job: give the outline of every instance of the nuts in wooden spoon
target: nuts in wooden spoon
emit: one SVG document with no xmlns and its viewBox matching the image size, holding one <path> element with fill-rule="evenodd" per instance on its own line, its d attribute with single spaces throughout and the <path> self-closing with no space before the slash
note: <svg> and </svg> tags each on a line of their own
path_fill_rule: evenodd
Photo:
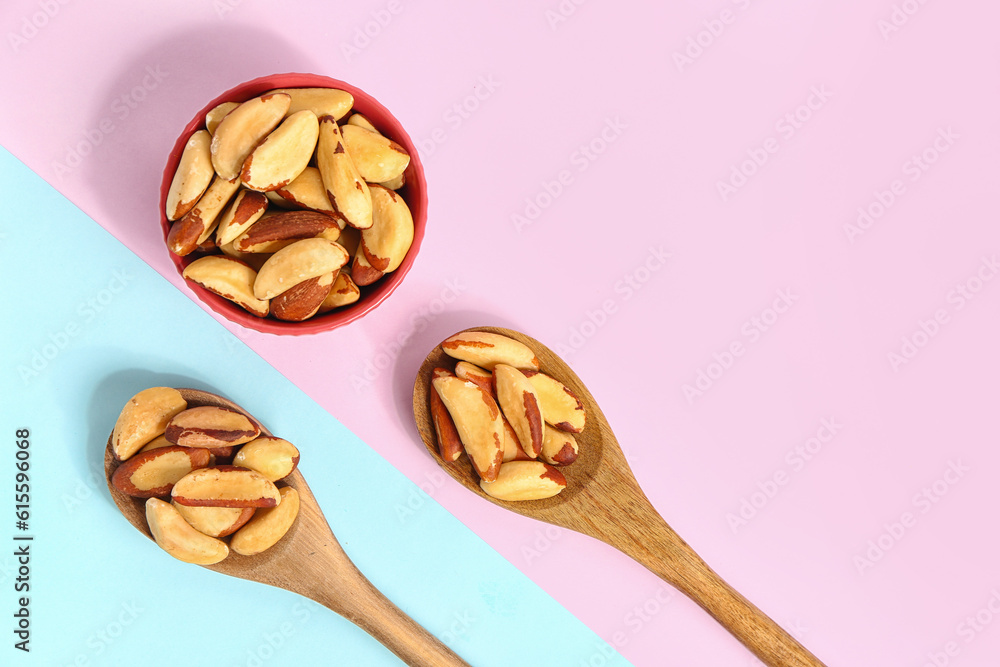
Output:
<svg viewBox="0 0 1000 667">
<path fill-rule="evenodd" d="M 198 469 L 184 476 L 173 485 L 171 492 L 171 499 L 178 504 L 199 507 L 253 508 L 260 507 L 276 507 L 280 500 L 280 494 L 276 486 L 265 477 L 253 470 L 237 466 L 217 466 Z"/>
<path fill-rule="evenodd" d="M 531 382 L 521 371 L 506 364 L 497 364 L 493 372 L 496 392 L 499 404 L 526 454 L 533 459 L 538 457 L 542 449 L 543 432 L 544 422 L 538 396 Z"/>
<path fill-rule="evenodd" d="M 542 372 L 537 356 L 529 347 L 508 337 L 493 333 L 466 331 L 450 337 L 441 344 L 443 352 L 458 360 L 453 372 L 447 368 L 433 368 L 430 395 L 430 414 L 438 441 L 439 456 L 449 465 L 457 465 L 464 451 L 480 479 L 480 487 L 489 495 L 506 501 L 537 500 L 552 497 L 566 488 L 567 480 L 559 469 L 573 463 L 579 454 L 579 446 L 573 434 L 583 431 L 586 419 L 584 407 L 575 394 L 560 381 Z"/>
<path fill-rule="evenodd" d="M 250 521 L 234 535 L 231 544 L 232 549 L 237 553 L 247 556 L 251 556 L 266 550 L 272 546 L 288 531 L 297 515 L 299 507 L 299 497 L 295 489 L 290 487 L 284 487 L 280 490 L 281 502 L 274 508 L 258 510 Z"/>
<path fill-rule="evenodd" d="M 451 463 L 458 459 L 464 451 L 460 435 L 438 391 L 433 386 L 430 395 L 430 414 L 437 438 L 439 454 L 444 461 Z M 451 375 L 446 369 L 436 368 L 433 372 L 432 378 L 447 377 Z"/>
<path fill-rule="evenodd" d="M 586 415 L 582 404 L 574 394 L 559 381 L 543 373 L 529 370 L 523 373 L 530 381 L 535 390 L 547 423 L 552 425 L 562 431 L 573 433 L 579 433 L 584 429 Z"/>
<path fill-rule="evenodd" d="M 193 527 L 200 532 L 212 537 L 223 537 L 231 534 L 243 526 L 255 513 L 254 508 L 199 507 L 183 505 L 175 501 L 171 503 L 184 519 Z"/>
<path fill-rule="evenodd" d="M 499 408 L 493 397 L 477 385 L 460 379 L 450 374 L 436 373 L 440 376 L 432 380 L 433 389 L 440 397 L 453 421 L 462 443 L 479 476 L 488 481 L 496 480 L 502 461 L 504 432 Z"/>
<path fill-rule="evenodd" d="M 149 498 L 146 503 L 146 518 L 151 532 L 158 545 L 175 558 L 192 564 L 208 565 L 217 563 L 228 556 L 229 548 L 225 542 L 201 533 L 190 525 L 171 504 L 157 498 Z"/>
<path fill-rule="evenodd" d="M 142 391 L 133 396 L 122 410 L 116 423 L 112 437 L 112 451 L 119 462 L 128 459 L 147 443 L 165 432 L 166 426 L 174 416 L 187 408 L 187 402 L 176 389 L 164 387 L 154 387 Z"/>
<path fill-rule="evenodd" d="M 241 447 L 233 459 L 233 465 L 242 466 L 257 471 L 271 481 L 276 482 L 288 476 L 297 466 L 300 457 L 298 449 L 291 443 L 284 439 L 266 435 L 261 435 L 252 442 Z"/>
<path fill-rule="evenodd" d="M 508 337 L 489 332 L 467 331 L 452 336 L 441 344 L 443 351 L 448 355 L 456 359 L 466 361 L 491 372 L 499 362 L 520 369 L 539 370 L 539 362 L 533 351 L 525 345 Z"/>
<path fill-rule="evenodd" d="M 552 466 L 540 461 L 511 461 L 504 465 L 495 481 L 481 480 L 480 485 L 485 492 L 498 499 L 511 501 L 543 499 L 556 495 L 566 487 L 566 480 L 564 475 Z"/>
<path fill-rule="evenodd" d="M 110 475 L 111 486 L 129 496 L 146 499 L 146 519 L 155 540 L 165 551 L 183 561 L 207 566 L 226 558 L 231 550 L 243 555 L 257 554 L 277 543 L 291 527 L 298 513 L 298 495 L 292 487 L 276 484 L 296 470 L 300 451 L 287 440 L 261 433 L 259 422 L 238 410 L 214 406 L 188 406 L 181 393 L 173 388 L 155 387 L 138 393 L 123 408 L 111 439 L 112 452 L 120 463 Z"/>
<path fill-rule="evenodd" d="M 211 455 L 207 449 L 198 449 L 170 445 L 135 455 L 116 469 L 112 478 L 113 485 L 133 497 L 155 497 L 169 494 L 174 484 L 194 470 L 208 466 Z"/>
<path fill-rule="evenodd" d="M 246 443 L 260 435 L 260 426 L 237 410 L 214 406 L 201 406 L 188 409 L 174 416 L 166 426 L 164 434 L 167 440 L 174 444 L 187 447 L 215 448 Z"/>
</svg>

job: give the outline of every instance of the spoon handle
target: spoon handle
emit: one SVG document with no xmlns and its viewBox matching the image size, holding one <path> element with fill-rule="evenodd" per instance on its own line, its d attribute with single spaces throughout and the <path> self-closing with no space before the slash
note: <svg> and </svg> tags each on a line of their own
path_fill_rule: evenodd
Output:
<svg viewBox="0 0 1000 667">
<path fill-rule="evenodd" d="M 639 511 L 624 519 L 615 529 L 597 537 L 622 551 L 686 595 L 704 609 L 769 667 L 825 667 L 823 663 L 770 618 L 717 575 L 651 507 L 647 512 Z"/>
<path fill-rule="evenodd" d="M 336 579 L 300 592 L 306 596 L 336 612 L 368 633 L 411 667 L 469 667 L 467 663 L 390 601 L 345 557 L 337 565 Z"/>
</svg>

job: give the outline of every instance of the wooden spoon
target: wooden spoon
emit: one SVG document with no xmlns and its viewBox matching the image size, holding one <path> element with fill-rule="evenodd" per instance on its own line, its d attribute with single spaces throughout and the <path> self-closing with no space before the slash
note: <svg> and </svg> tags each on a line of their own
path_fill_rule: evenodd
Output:
<svg viewBox="0 0 1000 667">
<path fill-rule="evenodd" d="M 248 557 L 233 552 L 220 563 L 204 567 L 229 575 L 289 590 L 309 598 L 329 608 L 359 626 L 410 666 L 468 666 L 464 661 L 392 603 L 363 576 L 340 546 L 302 475 L 297 470 L 283 481 L 297 490 L 300 500 L 299 514 L 291 529 L 275 546 L 260 554 Z M 117 464 L 111 452 L 110 436 L 105 456 L 105 470 L 112 498 L 122 513 L 141 533 L 152 539 L 145 517 L 145 500 L 123 494 L 109 482 Z M 191 408 L 200 405 L 226 406 L 250 415 L 236 404 L 214 394 L 190 389 L 179 389 Z M 262 433 L 270 434 L 263 426 Z"/>
<path fill-rule="evenodd" d="M 569 366 L 543 344 L 519 332 L 497 327 L 475 327 L 467 330 L 491 332 L 507 336 L 525 344 L 533 350 L 541 363 L 541 369 L 562 382 L 583 402 L 587 415 L 585 430 L 576 436 L 580 450 L 578 459 L 563 471 L 569 484 L 559 495 L 542 500 L 512 502 L 495 499 L 481 490 L 478 478 L 466 456 L 451 464 L 443 462 L 438 453 L 429 405 L 432 372 L 435 367 L 451 367 L 453 360 L 438 346 L 429 354 L 417 373 L 413 394 L 413 409 L 418 431 L 435 460 L 455 479 L 482 498 L 517 513 L 594 537 L 625 553 L 696 602 L 745 645 L 761 660 L 772 667 L 824 667 L 822 663 L 772 620 L 720 578 L 674 531 L 656 511 L 639 486 L 605 417 L 591 394 Z"/>
</svg>

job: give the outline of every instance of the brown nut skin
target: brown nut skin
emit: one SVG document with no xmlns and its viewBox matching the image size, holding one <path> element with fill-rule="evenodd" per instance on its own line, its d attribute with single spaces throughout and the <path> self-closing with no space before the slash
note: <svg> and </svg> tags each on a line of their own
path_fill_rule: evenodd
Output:
<svg viewBox="0 0 1000 667">
<path fill-rule="evenodd" d="M 287 185 L 302 173 L 307 166 L 313 154 L 318 136 L 318 119 L 311 110 L 302 110 L 286 117 L 279 126 L 263 139 L 253 150 L 244 162 L 240 174 L 240 180 L 248 188 L 260 191 L 272 191 Z"/>
<path fill-rule="evenodd" d="M 492 481 L 481 480 L 480 487 L 489 495 L 501 500 L 511 501 L 534 500 L 548 498 L 558 494 L 566 487 L 566 480 L 564 475 L 554 467 L 540 461 L 513 461 L 503 464 L 496 480 Z"/>
<path fill-rule="evenodd" d="M 349 226 L 343 227 L 340 236 L 337 240 L 348 252 L 352 258 L 357 254 L 360 248 L 361 238 L 361 231 Z"/>
<path fill-rule="evenodd" d="M 195 251 L 200 244 L 205 241 L 216 225 L 222 211 L 239 188 L 239 182 L 235 180 L 229 181 L 216 176 L 206 191 L 194 206 L 181 218 L 173 223 L 168 233 L 167 244 L 169 250 L 179 256 L 185 256 Z"/>
<path fill-rule="evenodd" d="M 280 320 L 292 322 L 299 322 L 311 318 L 317 313 L 329 294 L 339 271 L 335 271 L 304 281 L 271 299 L 271 312 L 274 317 Z"/>
<path fill-rule="evenodd" d="M 460 361 L 455 365 L 455 375 L 461 379 L 472 382 L 488 393 L 496 400 L 497 396 L 493 373 L 468 362 Z M 509 421 L 501 412 L 501 417 L 503 421 L 504 439 L 503 463 L 514 460 L 528 460 L 532 458 L 525 451 L 521 445 L 517 434 L 511 426 Z"/>
<path fill-rule="evenodd" d="M 257 510 L 251 521 L 233 535 L 230 545 L 233 551 L 244 556 L 252 556 L 268 549 L 278 542 L 289 531 L 297 516 L 300 507 L 298 492 L 293 487 L 282 487 L 279 491 L 281 498 L 279 505 L 271 509 L 265 509 Z"/>
<path fill-rule="evenodd" d="M 296 469 L 300 456 L 298 449 L 291 443 L 281 438 L 265 435 L 261 436 L 240 448 L 233 461 L 233 465 L 244 467 L 258 472 L 274 483 L 286 477 Z"/>
<path fill-rule="evenodd" d="M 223 254 L 201 257 L 188 264 L 182 273 L 183 277 L 218 295 L 233 302 L 249 312 L 260 317 L 267 316 L 270 306 L 267 300 L 257 299 L 253 292 L 253 285 L 256 279 L 257 273 L 253 268 L 241 260 Z"/>
<path fill-rule="evenodd" d="M 359 246 L 351 266 L 351 275 L 355 283 L 359 286 L 366 286 L 372 284 L 384 276 L 383 272 L 376 269 L 372 266 L 365 255 L 361 246 Z"/>
<path fill-rule="evenodd" d="M 459 361 L 455 367 L 455 375 L 462 379 L 472 381 L 490 393 L 495 395 L 495 388 L 493 384 L 493 374 L 471 363 L 463 361 Z"/>
<path fill-rule="evenodd" d="M 254 223 L 234 239 L 234 248 L 241 252 L 275 252 L 297 240 L 316 237 L 327 232 L 335 234 L 332 239 L 327 236 L 328 240 L 335 240 L 341 235 L 336 220 L 325 214 L 307 210 L 281 212 L 262 219 Z"/>
<path fill-rule="evenodd" d="M 251 190 L 241 190 L 234 199 L 232 203 L 222 215 L 216 231 L 216 243 L 221 246 L 234 240 L 261 218 L 266 211 L 269 199 L 262 193 Z"/>
<path fill-rule="evenodd" d="M 137 454 L 121 464 L 113 473 L 111 481 L 113 486 L 120 491 L 132 497 L 145 498 L 169 495 L 174 483 L 192 471 L 209 465 L 210 454 L 207 450 L 186 448 L 174 445 L 160 448 Z"/>
<path fill-rule="evenodd" d="M 215 447 L 207 449 L 211 455 L 217 459 L 223 459 L 232 457 L 236 446 L 230 445 L 227 446 Z"/>
<path fill-rule="evenodd" d="M 295 206 L 293 202 L 288 201 L 279 194 L 277 189 L 272 191 L 264 191 L 263 193 L 269 203 L 282 209 L 297 209 L 302 207 Z"/>
<path fill-rule="evenodd" d="M 205 450 L 209 452 L 209 461 L 208 466 L 214 466 L 221 459 L 227 459 L 231 457 L 235 448 L 231 446 L 212 448 Z M 167 440 L 164 434 L 147 443 L 140 451 L 141 453 L 165 447 L 174 447 L 175 445 Z M 191 450 L 196 450 L 202 448 L 184 448 Z"/>
<path fill-rule="evenodd" d="M 449 337 L 441 345 L 444 352 L 454 358 L 475 364 L 487 370 L 492 370 L 499 362 L 519 369 L 539 370 L 540 366 L 538 359 L 527 346 L 506 336 L 487 332 L 466 331 Z"/>
<path fill-rule="evenodd" d="M 573 392 L 559 381 L 544 373 L 528 370 L 524 372 L 536 390 L 541 407 L 547 423 L 563 431 L 574 433 L 579 433 L 583 431 L 586 420 L 586 413 L 583 404 Z"/>
<path fill-rule="evenodd" d="M 504 428 L 504 443 L 503 464 L 512 461 L 531 460 L 532 458 L 526 453 L 521 445 L 516 433 L 505 417 L 503 424 Z"/>
<path fill-rule="evenodd" d="M 536 392 L 530 381 L 520 370 L 505 364 L 497 364 L 493 370 L 498 402 L 503 413 L 515 432 L 522 447 L 530 458 L 537 458 L 542 450 L 545 423 Z"/>
<path fill-rule="evenodd" d="M 438 392 L 432 385 L 429 395 L 431 417 L 437 437 L 439 454 L 445 462 L 454 462 L 460 457 L 464 450 L 462 443 L 454 422 L 440 396 Z M 453 376 L 451 372 L 442 368 L 434 368 L 432 378 Z"/>
<path fill-rule="evenodd" d="M 128 401 L 122 410 L 115 425 L 112 436 L 112 451 L 116 459 L 120 461 L 126 460 L 142 448 L 145 444 L 164 433 L 167 425 L 173 417 L 187 408 L 187 403 L 179 391 L 166 387 L 153 387 L 139 392 Z"/>
<path fill-rule="evenodd" d="M 247 158 L 264 137 L 268 135 L 282 120 L 290 105 L 290 96 L 281 93 L 263 95 L 242 103 L 226 115 L 216 128 L 212 138 L 211 153 L 213 165 L 219 177 L 228 180 L 237 179 Z"/>
<path fill-rule="evenodd" d="M 476 471 L 483 480 L 494 481 L 500 470 L 504 451 L 502 418 L 500 410 L 492 396 L 473 383 L 458 378 L 449 374 L 432 379 L 433 388 L 440 396 L 454 422 L 463 444 Z"/>
<path fill-rule="evenodd" d="M 324 213 L 333 217 L 338 220 L 338 224 L 342 229 L 347 223 L 335 213 L 328 196 L 319 171 L 316 167 L 307 166 L 300 175 L 288 184 L 269 193 L 269 199 L 280 206 L 291 207 L 298 207 Z"/>
<path fill-rule="evenodd" d="M 194 253 L 203 255 L 214 254 L 219 250 L 214 237 L 210 235 L 206 240 L 201 242 L 194 252 Z"/>
<path fill-rule="evenodd" d="M 571 465 L 577 459 L 579 451 L 578 443 L 573 435 L 548 426 L 544 430 L 543 446 L 539 458 L 552 465 L 559 466 Z"/>
<path fill-rule="evenodd" d="M 149 498 L 146 502 L 146 519 L 152 535 L 157 544 L 170 555 L 184 562 L 202 565 L 211 565 L 219 562 L 228 556 L 229 548 L 224 541 L 200 533 L 184 520 L 173 505 L 157 498 Z"/>
<path fill-rule="evenodd" d="M 221 538 L 229 535 L 237 531 L 251 519 L 255 512 L 255 508 L 190 507 L 172 501 L 173 506 L 190 525 L 200 532 L 211 537 Z"/>
<path fill-rule="evenodd" d="M 200 447 L 208 449 L 240 444 L 251 441 L 259 435 L 261 431 L 258 424 L 241 412 L 221 406 L 201 406 L 185 410 L 173 417 L 167 425 L 164 433 L 167 440 L 175 444 L 187 447 Z"/>
<path fill-rule="evenodd" d="M 323 313 L 328 312 L 336 308 L 346 306 L 356 302 L 360 299 L 360 290 L 351 277 L 349 268 L 345 266 L 337 275 L 329 293 L 320 306 L 318 312 Z"/>
<path fill-rule="evenodd" d="M 306 280 L 339 270 L 348 262 L 349 256 L 344 248 L 337 243 L 323 238 L 310 238 L 296 241 L 272 254 L 258 272 L 254 285 L 254 293 L 257 298 L 270 299 Z"/>
<path fill-rule="evenodd" d="M 336 212 L 346 220 L 347 224 L 359 229 L 366 229 L 372 226 L 372 202 L 369 187 L 357 170 L 343 140 L 339 127 L 332 116 L 327 115 L 320 118 L 320 125 L 316 156 L 316 163 L 330 202 Z"/>
<path fill-rule="evenodd" d="M 411 212 L 402 197 L 393 191 L 380 185 L 374 184 L 370 188 L 373 222 L 371 227 L 362 231 L 361 244 L 365 256 L 372 267 L 384 273 L 391 273 L 399 267 L 408 252 L 414 238 L 414 226 Z"/>
<path fill-rule="evenodd" d="M 173 221 L 183 217 L 197 202 L 211 183 L 215 174 L 211 161 L 210 147 L 211 135 L 207 130 L 200 130 L 192 134 L 185 145 L 174 176 L 167 194 L 165 206 L 168 220 Z"/>
<path fill-rule="evenodd" d="M 341 127 L 342 138 L 362 178 L 369 183 L 379 183 L 393 180 L 403 174 L 410 161 L 410 157 L 402 146 L 376 132 L 371 131 L 349 121 Z"/>
<path fill-rule="evenodd" d="M 278 490 L 272 482 L 258 472 L 237 466 L 225 465 L 198 469 L 181 478 L 174 486 L 171 492 L 171 499 L 180 504 L 197 507 L 261 508 L 274 507 L 281 501 Z"/>
<path fill-rule="evenodd" d="M 269 94 L 282 93 L 290 96 L 290 105 L 287 111 L 289 115 L 305 109 L 312 111 L 318 117 L 331 114 L 338 121 L 350 111 L 354 103 L 353 95 L 346 91 L 334 88 L 284 88 L 272 90 Z"/>
<path fill-rule="evenodd" d="M 237 259 L 251 267 L 255 272 L 259 272 L 260 269 L 266 261 L 271 255 L 267 254 L 244 253 L 235 249 L 232 241 L 219 247 L 222 254 L 233 259 Z"/>
</svg>

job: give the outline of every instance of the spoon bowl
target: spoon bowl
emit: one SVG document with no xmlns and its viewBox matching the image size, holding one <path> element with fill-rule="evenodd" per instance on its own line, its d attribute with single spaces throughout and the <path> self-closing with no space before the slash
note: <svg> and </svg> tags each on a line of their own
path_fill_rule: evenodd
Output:
<svg viewBox="0 0 1000 667">
<path fill-rule="evenodd" d="M 340 546 L 302 474 L 297 470 L 281 481 L 296 489 L 300 502 L 299 514 L 289 531 L 275 546 L 255 556 L 243 556 L 234 552 L 217 564 L 202 566 L 220 573 L 285 589 L 305 596 L 329 608 L 359 626 L 409 665 L 455 667 L 468 664 L 401 611 L 364 577 Z M 152 540 L 145 516 L 145 499 L 130 497 L 111 485 L 111 476 L 118 464 L 113 455 L 110 436 L 105 453 L 105 471 L 112 499 L 126 519 L 139 531 Z M 211 393 L 190 389 L 178 389 L 190 407 L 206 405 L 228 407 L 254 418 L 235 403 Z M 271 435 L 262 425 L 261 434 Z"/>
<path fill-rule="evenodd" d="M 474 327 L 466 331 L 485 331 L 507 336 L 525 344 L 535 352 L 542 368 L 574 392 L 584 405 L 587 415 L 587 425 L 583 432 L 574 435 L 579 445 L 579 456 L 572 465 L 561 469 L 568 479 L 568 486 L 557 495 L 546 499 L 525 501 L 504 501 L 486 494 L 479 485 L 479 478 L 465 455 L 453 464 L 444 464 L 438 455 L 436 436 L 430 415 L 429 404 L 432 374 L 435 367 L 443 367 L 455 361 L 439 345 L 428 355 L 418 371 L 413 393 L 413 408 L 418 430 L 427 449 L 449 474 L 467 488 L 488 501 L 517 513 L 560 525 L 584 519 L 572 507 L 592 502 L 594 490 L 611 483 L 619 483 L 634 479 L 619 445 L 596 401 L 576 374 L 550 350 L 533 339 L 513 330 L 495 327 Z M 628 475 L 621 477 L 615 473 L 624 469 Z M 587 532 L 573 524 L 574 531 Z M 634 489 L 641 493 L 637 483 Z"/>
<path fill-rule="evenodd" d="M 573 464 L 561 469 L 567 480 L 567 487 L 557 495 L 543 500 L 503 501 L 484 493 L 468 458 L 464 455 L 453 463 L 446 463 L 439 457 L 429 403 L 433 369 L 447 365 L 451 359 L 439 345 L 431 351 L 417 372 L 413 393 L 413 410 L 418 432 L 432 456 L 450 476 L 471 491 L 488 501 L 519 514 L 592 536 L 625 553 L 696 602 L 766 664 L 772 667 L 823 667 L 823 663 L 756 607 L 721 579 L 661 517 L 640 488 L 606 419 L 590 392 L 568 365 L 548 348 L 529 336 L 513 330 L 496 327 L 473 327 L 465 331 L 490 332 L 506 336 L 527 345 L 540 361 L 541 370 L 560 381 L 575 393 L 584 406 L 587 416 L 586 428 L 575 437 L 579 445 L 579 456 Z"/>
</svg>

